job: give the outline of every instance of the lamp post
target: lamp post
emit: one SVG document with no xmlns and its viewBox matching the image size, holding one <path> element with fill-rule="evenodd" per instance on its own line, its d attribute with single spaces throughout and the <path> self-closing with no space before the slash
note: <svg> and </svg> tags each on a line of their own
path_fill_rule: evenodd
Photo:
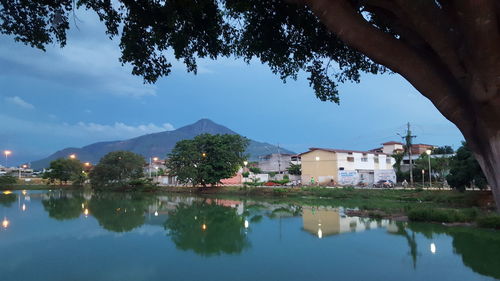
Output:
<svg viewBox="0 0 500 281">
<path fill-rule="evenodd" d="M 77 159 L 76 154 L 70 154 L 69 157 L 71 159 L 76 159 L 76 157 Z"/>
<path fill-rule="evenodd" d="M 7 169 L 7 163 L 8 157 L 12 152 L 13 151 L 8 150 L 4 150 L 5 160 L 5 166 Z"/>
<path fill-rule="evenodd" d="M 426 170 L 422 169 L 422 188 L 424 188 L 425 187 L 424 180 L 425 171 Z"/>
<path fill-rule="evenodd" d="M 432 185 L 431 184 L 431 167 L 430 156 L 432 152 L 429 148 L 427 151 L 426 149 L 426 153 L 428 156 L 429 172 L 429 187 L 430 189 Z"/>
</svg>

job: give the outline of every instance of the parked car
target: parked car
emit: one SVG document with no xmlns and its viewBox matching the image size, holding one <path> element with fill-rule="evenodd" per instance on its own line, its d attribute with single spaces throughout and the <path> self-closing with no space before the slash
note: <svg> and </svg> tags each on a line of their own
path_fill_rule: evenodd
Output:
<svg viewBox="0 0 500 281">
<path fill-rule="evenodd" d="M 374 184 L 373 187 L 380 188 L 392 188 L 396 185 L 390 180 L 380 180 Z"/>
</svg>

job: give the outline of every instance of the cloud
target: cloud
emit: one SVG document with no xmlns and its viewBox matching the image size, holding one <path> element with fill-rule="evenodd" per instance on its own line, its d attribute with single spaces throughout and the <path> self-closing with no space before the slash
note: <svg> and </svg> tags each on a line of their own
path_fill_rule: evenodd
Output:
<svg viewBox="0 0 500 281">
<path fill-rule="evenodd" d="M 89 133 L 95 133 L 104 134 L 108 136 L 114 136 L 118 137 L 123 136 L 137 136 L 152 133 L 164 131 L 169 131 L 174 129 L 173 125 L 169 123 L 165 123 L 159 126 L 152 123 L 134 126 L 125 124 L 121 122 L 117 122 L 112 125 L 107 125 L 92 123 L 79 122 L 75 125 L 65 125 L 69 131 L 75 130 L 82 130 Z"/>
<path fill-rule="evenodd" d="M 35 107 L 31 104 L 25 101 L 21 98 L 18 96 L 14 96 L 12 97 L 6 97 L 5 100 L 10 103 L 26 109 L 34 109 Z"/>
<path fill-rule="evenodd" d="M 5 115 L 0 114 L 0 120 L 4 120 L 2 131 L 8 135 L 24 136 L 28 131 L 30 136 L 39 136 L 45 139 L 48 131 L 54 138 L 68 140 L 68 146 L 70 143 L 87 144 L 91 142 L 117 140 L 137 137 L 142 135 L 165 131 L 174 130 L 174 126 L 169 123 L 164 123 L 159 125 L 152 123 L 133 125 L 122 122 L 116 122 L 113 124 L 104 124 L 83 122 L 79 122 L 75 124 L 48 122 L 41 122 L 21 119 Z"/>
</svg>

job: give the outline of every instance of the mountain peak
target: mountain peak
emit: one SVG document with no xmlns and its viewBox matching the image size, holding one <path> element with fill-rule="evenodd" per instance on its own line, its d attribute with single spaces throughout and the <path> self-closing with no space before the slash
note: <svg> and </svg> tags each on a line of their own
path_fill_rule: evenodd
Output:
<svg viewBox="0 0 500 281">
<path fill-rule="evenodd" d="M 177 130 L 190 134 L 194 134 L 196 135 L 204 133 L 217 134 L 238 134 L 226 127 L 216 123 L 209 119 L 205 118 L 203 118 L 192 124 L 180 128 Z"/>
</svg>

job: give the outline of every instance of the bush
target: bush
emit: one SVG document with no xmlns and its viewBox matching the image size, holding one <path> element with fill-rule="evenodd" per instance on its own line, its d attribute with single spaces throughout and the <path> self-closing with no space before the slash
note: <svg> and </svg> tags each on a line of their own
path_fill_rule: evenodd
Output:
<svg viewBox="0 0 500 281">
<path fill-rule="evenodd" d="M 258 174 L 262 173 L 261 169 L 257 167 L 249 167 L 250 172 L 255 173 L 253 174 Z"/>
<path fill-rule="evenodd" d="M 430 209 L 419 208 L 408 211 L 408 217 L 410 221 L 431 222 L 443 222 L 447 223 L 456 222 L 466 222 L 474 220 L 477 215 L 477 211 L 472 209 L 466 210 L 443 209 L 439 209 L 429 208 Z"/>
<path fill-rule="evenodd" d="M 486 228 L 489 228 L 500 229 L 500 215 L 490 215 L 478 219 L 477 222 L 478 226 Z"/>
<path fill-rule="evenodd" d="M 3 175 L 5 176 L 0 176 L 0 185 L 9 186 L 17 183 L 17 178 L 13 176 L 9 175 Z"/>
<path fill-rule="evenodd" d="M 244 178 L 248 178 L 248 177 L 250 173 L 248 172 L 243 172 L 242 175 Z"/>
</svg>

